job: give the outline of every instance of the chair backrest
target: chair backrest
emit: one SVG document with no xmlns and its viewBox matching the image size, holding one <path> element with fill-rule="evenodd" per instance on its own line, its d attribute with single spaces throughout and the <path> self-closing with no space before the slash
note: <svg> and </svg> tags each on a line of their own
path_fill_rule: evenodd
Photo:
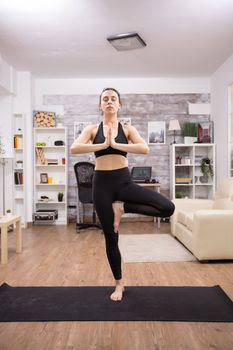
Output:
<svg viewBox="0 0 233 350">
<path fill-rule="evenodd" d="M 92 196 L 92 182 L 94 171 L 95 166 L 93 163 L 87 162 L 79 162 L 74 165 L 74 170 L 77 182 L 78 190 L 78 194 L 80 202 L 85 203 L 93 203 Z"/>
<path fill-rule="evenodd" d="M 233 210 L 233 177 L 228 177 L 221 181 L 221 182 L 219 185 L 215 194 L 215 196 L 213 204 L 213 209 L 224 209 Z"/>
</svg>

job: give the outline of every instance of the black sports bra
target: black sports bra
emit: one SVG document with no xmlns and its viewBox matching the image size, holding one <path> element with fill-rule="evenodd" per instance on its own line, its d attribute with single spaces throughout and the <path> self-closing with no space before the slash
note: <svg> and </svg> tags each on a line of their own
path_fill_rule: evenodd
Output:
<svg viewBox="0 0 233 350">
<path fill-rule="evenodd" d="M 113 154 L 117 154 L 121 155 L 125 157 L 127 156 L 127 152 L 122 151 L 117 149 L 115 149 L 110 146 L 108 148 L 94 152 L 96 157 L 97 158 L 104 155 Z M 104 134 L 103 131 L 103 123 L 102 121 L 99 125 L 96 135 L 93 141 L 93 144 L 99 144 L 104 142 L 105 140 Z M 118 124 L 118 133 L 115 139 L 115 140 L 117 143 L 121 143 L 128 144 L 128 141 L 126 137 L 122 126 L 120 122 Z"/>
</svg>

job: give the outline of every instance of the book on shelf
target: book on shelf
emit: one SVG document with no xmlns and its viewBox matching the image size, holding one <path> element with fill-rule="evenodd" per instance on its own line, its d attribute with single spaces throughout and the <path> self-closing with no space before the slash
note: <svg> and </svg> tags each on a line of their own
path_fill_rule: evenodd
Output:
<svg viewBox="0 0 233 350">
<path fill-rule="evenodd" d="M 16 171 L 14 174 L 15 185 L 22 185 L 24 182 L 24 177 L 22 172 L 20 172 Z"/>
<path fill-rule="evenodd" d="M 45 158 L 45 164 L 50 165 L 58 165 L 58 159 L 51 159 Z"/>
<path fill-rule="evenodd" d="M 187 184 L 192 183 L 192 178 L 188 177 L 179 177 L 181 178 L 176 178 L 176 183 L 179 184 L 177 183 L 183 184 Z"/>
</svg>

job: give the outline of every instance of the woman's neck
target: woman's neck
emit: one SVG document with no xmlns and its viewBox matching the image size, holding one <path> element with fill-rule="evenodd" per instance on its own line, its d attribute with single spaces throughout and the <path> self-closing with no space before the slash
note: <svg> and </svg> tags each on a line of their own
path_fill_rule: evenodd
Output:
<svg viewBox="0 0 233 350">
<path fill-rule="evenodd" d="M 113 114 L 115 115 L 112 114 L 110 115 L 104 115 L 103 118 L 103 124 L 107 125 L 107 124 L 111 123 L 114 126 L 116 126 L 118 123 L 117 115 Z"/>
</svg>

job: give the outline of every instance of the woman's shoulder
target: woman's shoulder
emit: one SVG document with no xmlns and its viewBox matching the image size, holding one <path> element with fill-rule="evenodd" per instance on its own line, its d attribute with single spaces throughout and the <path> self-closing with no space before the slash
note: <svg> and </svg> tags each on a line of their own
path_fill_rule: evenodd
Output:
<svg viewBox="0 0 233 350">
<path fill-rule="evenodd" d="M 121 123 L 123 130 L 124 133 L 127 139 L 128 139 L 130 135 L 132 132 L 132 125 L 128 124 L 125 124 Z"/>
<path fill-rule="evenodd" d="M 98 129 L 99 125 L 100 124 L 89 124 L 85 126 L 84 130 L 87 132 L 92 132 Z"/>
<path fill-rule="evenodd" d="M 124 131 L 128 132 L 129 133 L 137 129 L 132 125 L 130 124 L 122 124 Z"/>
<path fill-rule="evenodd" d="M 86 127 L 86 129 L 90 129 L 90 130 L 95 128 L 99 126 L 99 124 L 90 124 L 86 125 L 85 129 Z"/>
<path fill-rule="evenodd" d="M 90 135 L 91 139 L 94 139 L 96 135 L 98 128 L 100 124 L 88 124 L 85 128 L 84 130 Z"/>
</svg>

